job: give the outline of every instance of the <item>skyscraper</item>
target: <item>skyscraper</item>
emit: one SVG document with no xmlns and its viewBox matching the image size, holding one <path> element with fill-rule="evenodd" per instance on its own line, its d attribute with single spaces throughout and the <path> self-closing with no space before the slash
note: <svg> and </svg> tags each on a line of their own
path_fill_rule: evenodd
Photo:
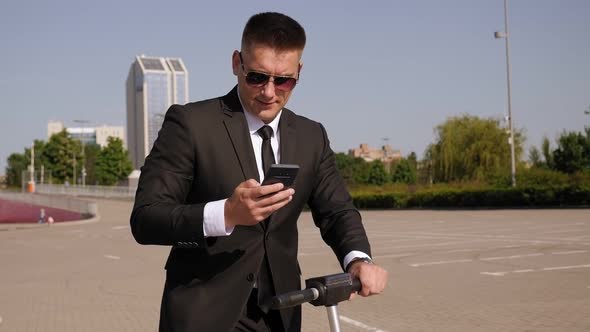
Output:
<svg viewBox="0 0 590 332">
<path fill-rule="evenodd" d="M 180 58 L 149 57 L 142 55 L 136 57 L 131 66 L 127 79 L 126 87 L 127 93 L 127 140 L 130 157 L 135 169 L 139 169 L 143 164 L 145 158 L 151 149 L 163 122 L 166 110 L 173 104 L 187 104 L 189 99 L 188 86 L 188 73 L 184 64 Z"/>
</svg>

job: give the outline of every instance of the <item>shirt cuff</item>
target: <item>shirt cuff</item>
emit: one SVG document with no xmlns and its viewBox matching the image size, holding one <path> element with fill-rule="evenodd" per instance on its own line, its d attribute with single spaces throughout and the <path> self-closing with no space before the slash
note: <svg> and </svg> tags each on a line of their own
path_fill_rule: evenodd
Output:
<svg viewBox="0 0 590 332">
<path fill-rule="evenodd" d="M 225 223 L 224 207 L 227 199 L 223 199 L 217 201 L 209 202 L 205 205 L 204 209 L 203 222 L 203 231 L 204 237 L 229 236 L 233 231 L 235 227 L 226 228 Z"/>
<path fill-rule="evenodd" d="M 351 251 L 345 256 L 343 262 L 343 266 L 346 268 L 351 261 L 356 258 L 369 258 L 370 260 L 370 256 L 363 252 L 359 251 Z"/>
</svg>

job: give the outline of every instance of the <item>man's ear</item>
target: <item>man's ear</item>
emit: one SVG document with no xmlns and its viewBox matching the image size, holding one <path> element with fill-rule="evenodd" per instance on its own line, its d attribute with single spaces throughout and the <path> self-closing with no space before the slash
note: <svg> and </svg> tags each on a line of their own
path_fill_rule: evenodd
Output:
<svg viewBox="0 0 590 332">
<path fill-rule="evenodd" d="M 233 74 L 237 76 L 239 72 L 240 68 L 240 62 L 239 51 L 235 50 L 234 51 L 232 55 L 232 66 Z"/>
<path fill-rule="evenodd" d="M 299 79 L 301 71 L 303 67 L 303 62 L 300 61 L 299 64 L 297 79 Z"/>
</svg>

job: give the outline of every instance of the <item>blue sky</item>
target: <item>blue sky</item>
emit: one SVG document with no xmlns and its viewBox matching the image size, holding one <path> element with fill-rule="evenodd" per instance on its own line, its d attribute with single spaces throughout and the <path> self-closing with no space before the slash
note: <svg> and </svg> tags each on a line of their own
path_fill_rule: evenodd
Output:
<svg viewBox="0 0 590 332">
<path fill-rule="evenodd" d="M 334 151 L 345 151 L 363 142 L 377 147 L 387 138 L 389 143 L 404 154 L 414 151 L 421 156 L 429 143 L 434 141 L 434 127 L 449 117 L 466 113 L 483 117 L 502 118 L 507 112 L 505 57 L 504 40 L 493 38 L 493 32 L 504 28 L 503 0 L 334 1 L 91 1 L 9 1 L 0 3 L 0 174 L 4 173 L 8 154 L 21 151 L 35 139 L 46 139 L 46 121 L 59 120 L 71 125 L 74 119 L 90 120 L 98 124 L 125 125 L 125 80 L 131 63 L 137 54 L 183 58 L 190 74 L 190 100 L 197 100 L 226 94 L 237 81 L 231 71 L 231 52 L 239 47 L 242 28 L 249 16 L 260 11 L 280 11 L 293 17 L 303 25 L 308 35 L 301 81 L 287 107 L 326 125 Z M 526 130 L 527 146 L 539 145 L 544 134 L 553 140 L 562 130 L 581 130 L 590 124 L 590 116 L 583 114 L 590 105 L 590 0 L 509 0 L 510 56 L 512 71 L 512 107 L 515 126 Z"/>
</svg>

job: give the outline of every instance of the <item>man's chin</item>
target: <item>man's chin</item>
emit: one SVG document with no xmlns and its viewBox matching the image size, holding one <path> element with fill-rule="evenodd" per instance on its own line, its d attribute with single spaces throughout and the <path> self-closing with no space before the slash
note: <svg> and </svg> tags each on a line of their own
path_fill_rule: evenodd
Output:
<svg viewBox="0 0 590 332">
<path fill-rule="evenodd" d="M 259 109 L 257 113 L 257 117 L 261 119 L 263 122 L 268 123 L 275 119 L 275 118 L 279 112 L 279 110 L 275 109 L 275 107 L 267 109 Z"/>
</svg>

